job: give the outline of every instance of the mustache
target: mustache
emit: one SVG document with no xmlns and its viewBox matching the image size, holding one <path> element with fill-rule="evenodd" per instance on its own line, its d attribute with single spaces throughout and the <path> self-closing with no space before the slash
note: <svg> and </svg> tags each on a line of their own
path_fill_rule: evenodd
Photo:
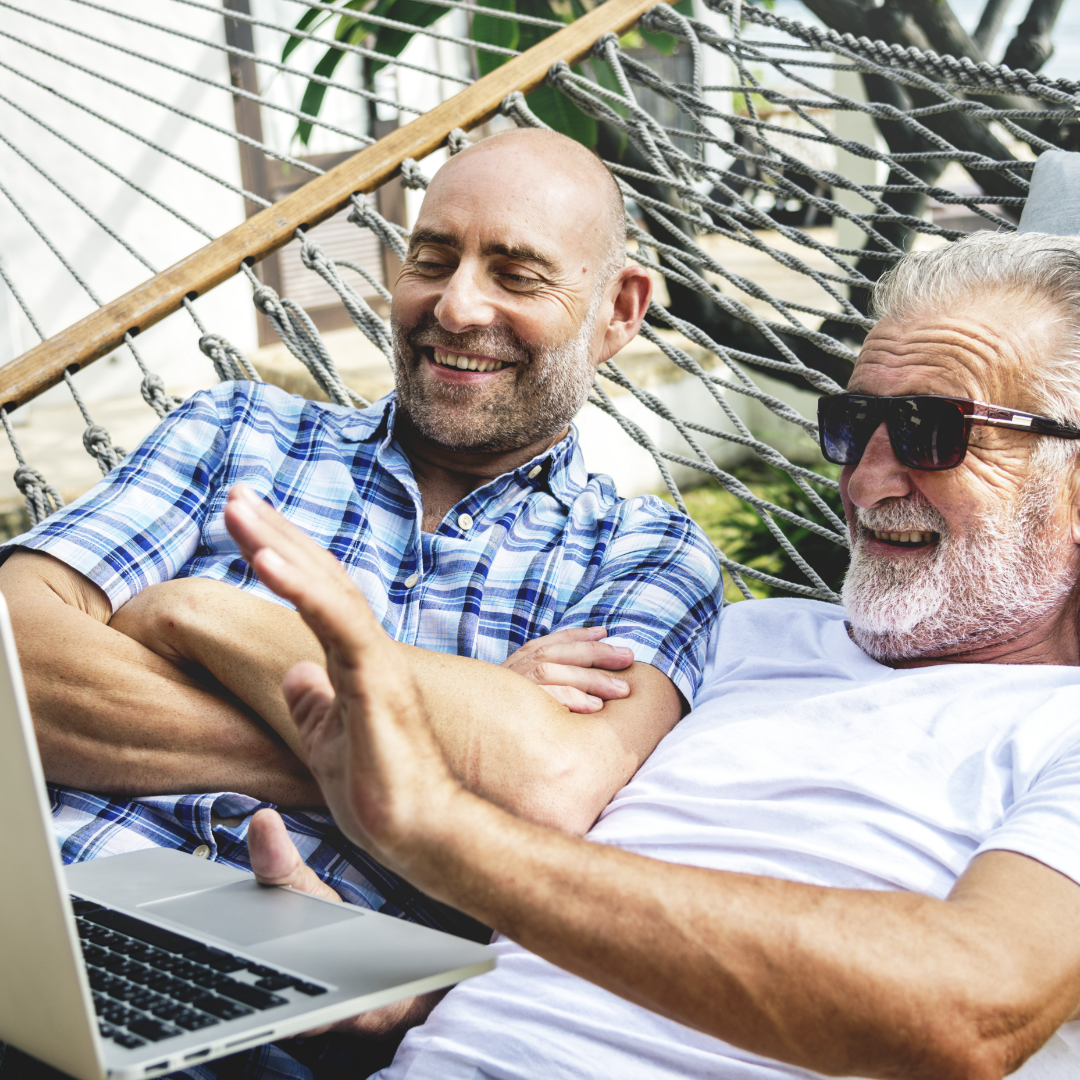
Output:
<svg viewBox="0 0 1080 1080">
<path fill-rule="evenodd" d="M 477 354 L 504 362 L 516 364 L 527 363 L 532 360 L 532 350 L 506 326 L 482 327 L 459 334 L 451 333 L 441 326 L 433 314 L 427 313 L 407 332 L 406 339 L 413 351 L 426 347 L 438 347 L 453 352 Z"/>
<path fill-rule="evenodd" d="M 884 506 L 873 508 L 855 507 L 855 522 L 865 530 L 898 532 L 913 531 L 936 532 L 943 536 L 949 529 L 942 514 L 920 494 L 916 493 L 903 499 L 894 499 Z"/>
</svg>

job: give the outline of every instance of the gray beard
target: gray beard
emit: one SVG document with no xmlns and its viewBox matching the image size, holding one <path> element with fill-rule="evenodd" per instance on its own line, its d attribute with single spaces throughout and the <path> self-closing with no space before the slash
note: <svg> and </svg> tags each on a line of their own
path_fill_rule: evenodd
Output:
<svg viewBox="0 0 1080 1080">
<path fill-rule="evenodd" d="M 919 494 L 874 510 L 856 509 L 856 537 L 841 594 L 856 644 L 877 660 L 899 660 L 945 655 L 1015 639 L 1025 629 L 1054 612 L 1072 592 L 1074 572 L 1047 524 L 1061 480 L 1054 476 L 1035 479 L 1025 485 L 1008 515 L 979 521 L 969 537 L 954 537 L 940 513 Z M 866 545 L 870 530 L 903 532 L 937 531 L 940 541 L 917 558 L 889 559 L 868 555 Z"/>
<path fill-rule="evenodd" d="M 392 322 L 398 402 L 418 432 L 425 438 L 446 449 L 469 452 L 503 452 L 523 448 L 552 437 L 564 430 L 583 405 L 596 376 L 590 346 L 599 308 L 600 295 L 596 295 L 576 336 L 554 345 L 529 346 L 505 327 L 486 328 L 457 335 L 443 330 L 431 315 L 409 328 Z M 427 360 L 420 349 L 436 345 L 451 351 L 479 354 L 514 363 L 512 378 L 501 379 L 498 386 L 479 390 L 473 386 L 436 384 L 422 372 Z"/>
</svg>

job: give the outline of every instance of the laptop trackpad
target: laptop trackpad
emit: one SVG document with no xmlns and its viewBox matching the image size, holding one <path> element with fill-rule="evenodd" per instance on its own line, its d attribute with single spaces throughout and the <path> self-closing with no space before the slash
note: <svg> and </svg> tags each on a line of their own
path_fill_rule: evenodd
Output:
<svg viewBox="0 0 1080 1080">
<path fill-rule="evenodd" d="M 240 881 L 186 896 L 172 898 L 140 905 L 146 912 L 242 946 L 251 945 L 319 928 L 363 915 L 363 911 L 351 905 L 335 905 L 280 888 L 262 886 L 253 881 Z"/>
</svg>

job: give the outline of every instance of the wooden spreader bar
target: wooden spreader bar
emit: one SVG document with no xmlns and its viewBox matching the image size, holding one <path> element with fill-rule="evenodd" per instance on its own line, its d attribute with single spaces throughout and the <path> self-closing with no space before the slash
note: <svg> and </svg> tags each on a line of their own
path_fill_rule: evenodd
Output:
<svg viewBox="0 0 1080 1080">
<path fill-rule="evenodd" d="M 299 226 L 313 227 L 342 209 L 354 193 L 370 193 L 397 174 L 404 158 L 421 159 L 441 146 L 454 128 L 472 129 L 493 116 L 506 95 L 517 89 L 526 94 L 539 85 L 553 64 L 561 59 L 572 65 L 584 58 L 598 39 L 608 32 L 623 34 L 658 0 L 609 0 L 474 83 L 440 105 L 349 158 L 199 250 L 0 368 L 0 404 L 15 409 L 61 380 L 64 371 L 82 368 L 116 349 L 130 330 L 143 331 L 179 309 L 185 296 L 204 294 L 237 273 L 245 260 L 258 261 L 290 242 Z"/>
</svg>

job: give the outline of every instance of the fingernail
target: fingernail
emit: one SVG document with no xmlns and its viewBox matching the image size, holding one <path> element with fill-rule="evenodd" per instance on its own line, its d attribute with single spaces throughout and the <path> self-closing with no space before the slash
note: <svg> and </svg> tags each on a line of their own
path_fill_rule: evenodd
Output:
<svg viewBox="0 0 1080 1080">
<path fill-rule="evenodd" d="M 239 499 L 232 505 L 232 513 L 236 516 L 249 523 L 255 523 L 257 519 L 252 506 L 249 502 Z"/>
<path fill-rule="evenodd" d="M 264 568 L 273 572 L 280 572 L 287 565 L 285 560 L 275 551 L 271 548 L 263 548 L 259 553 L 259 558 Z"/>
<path fill-rule="evenodd" d="M 623 656 L 629 658 L 633 658 L 634 654 L 632 649 L 625 647 L 617 647 L 617 651 Z"/>
<path fill-rule="evenodd" d="M 620 679 L 616 678 L 612 678 L 611 682 L 612 681 L 615 686 L 623 690 L 628 691 L 629 689 L 628 683 Z"/>
<path fill-rule="evenodd" d="M 599 698 L 592 695 L 586 695 L 588 700 L 593 706 L 597 707 L 601 707 L 603 704 L 603 700 Z"/>
</svg>

